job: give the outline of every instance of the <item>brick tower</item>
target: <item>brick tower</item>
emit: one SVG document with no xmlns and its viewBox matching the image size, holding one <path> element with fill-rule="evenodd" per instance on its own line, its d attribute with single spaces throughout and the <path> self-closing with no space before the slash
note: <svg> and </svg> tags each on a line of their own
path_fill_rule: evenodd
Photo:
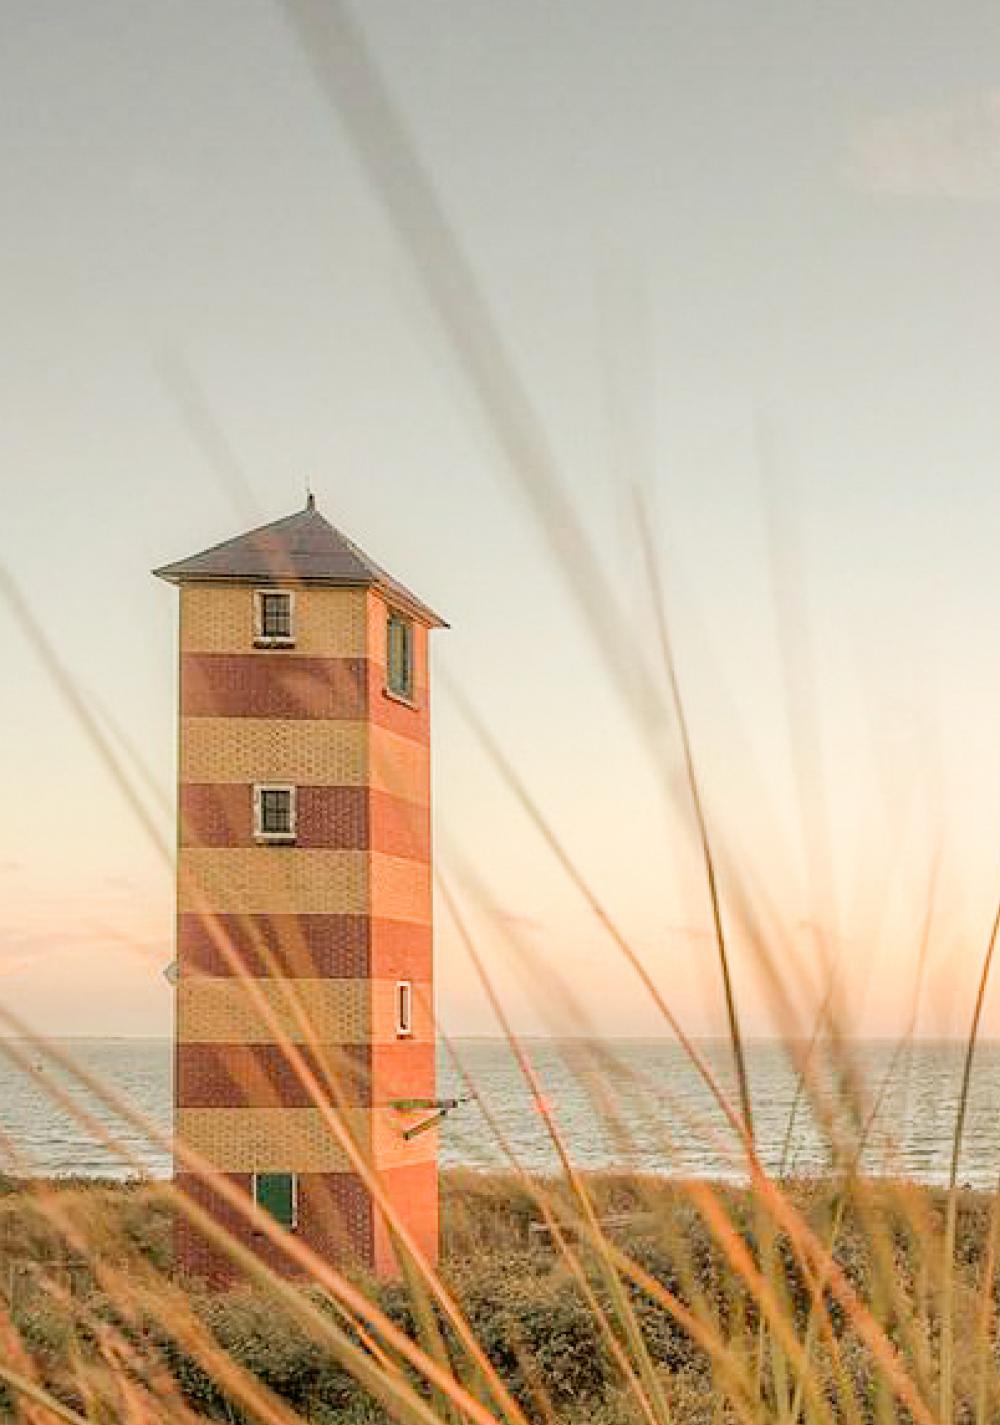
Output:
<svg viewBox="0 0 1000 1425">
<path fill-rule="evenodd" d="M 175 1049 L 175 1134 L 315 1250 L 337 1263 L 360 1262 L 382 1275 L 396 1269 L 389 1234 L 362 1181 L 288 1061 L 280 1031 L 296 1044 L 353 1126 L 357 1143 L 411 1233 L 432 1260 L 436 1257 L 438 1225 L 436 1130 L 421 1131 L 436 1106 L 432 978 L 428 632 L 442 621 L 327 522 L 309 498 L 305 510 L 154 572 L 180 588 L 179 816 Z M 281 1270 L 288 1261 L 179 1163 L 175 1181 Z M 227 1265 L 200 1235 L 182 1224 L 177 1239 L 178 1266 L 192 1273 L 225 1280 Z"/>
</svg>

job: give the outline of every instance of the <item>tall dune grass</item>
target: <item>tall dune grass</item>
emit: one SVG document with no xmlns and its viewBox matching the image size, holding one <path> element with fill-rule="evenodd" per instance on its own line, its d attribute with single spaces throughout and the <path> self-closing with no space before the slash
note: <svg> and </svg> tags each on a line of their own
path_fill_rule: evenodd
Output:
<svg viewBox="0 0 1000 1425">
<path fill-rule="evenodd" d="M 958 1167 L 981 1011 L 997 937 L 993 924 L 972 1016 L 947 1190 L 863 1176 L 863 1156 L 885 1085 L 872 1094 L 857 1070 L 831 968 L 816 1020 L 802 1024 L 785 968 L 793 962 L 730 847 L 723 858 L 706 809 L 649 519 L 640 507 L 637 542 L 656 618 L 660 666 L 649 666 L 558 474 L 537 410 L 511 363 L 483 293 L 347 10 L 334 0 L 281 0 L 281 8 L 364 166 L 532 514 L 540 526 L 610 679 L 620 688 L 664 795 L 680 803 L 701 857 L 735 1080 L 731 1093 L 638 950 L 608 910 L 486 723 L 453 684 L 451 695 L 513 797 L 707 1089 L 714 1109 L 699 1129 L 740 1167 L 741 1184 L 582 1171 L 498 991 L 466 908 L 518 939 L 481 889 L 474 865 L 453 864 L 441 879 L 441 894 L 547 1135 L 560 1170 L 546 1177 L 519 1160 L 456 1045 L 448 1043 L 508 1170 L 444 1177 L 443 1262 L 433 1267 L 406 1231 L 350 1126 L 344 1066 L 324 1052 L 292 981 L 285 988 L 300 1037 L 292 1042 L 218 925 L 218 949 L 246 986 L 327 1127 L 369 1189 L 392 1234 L 402 1273 L 389 1286 L 316 1256 L 183 1146 L 181 1162 L 285 1254 L 298 1276 L 280 1276 L 169 1183 L 117 1187 L 18 1179 L 0 1197 L 0 1388 L 6 1417 L 31 1422 L 261 1421 L 266 1422 L 548 1422 L 824 1425 L 1000 1419 L 997 1304 L 1000 1219 L 996 1197 L 960 1191 Z M 734 925 L 782 1026 L 799 1080 L 777 1171 L 765 1163 L 754 1128 L 753 1087 L 727 927 Z M 145 832 L 168 862 L 172 854 L 148 805 L 153 786 L 125 735 L 96 717 L 7 574 L 0 591 Z M 2 1052 L 27 1073 L 41 1060 L 56 1067 L 150 1142 L 168 1143 L 111 1085 L 98 1083 L 65 1052 L 1 1009 Z M 243 1285 L 221 1294 L 180 1279 L 173 1269 L 169 1225 L 182 1213 L 239 1267 Z M 161 372 L 225 487 L 243 509 L 251 490 L 184 367 L 171 359 Z M 674 1127 L 661 1102 L 604 1049 L 605 1085 L 590 1097 L 594 1121 L 624 1143 L 629 1131 L 611 1087 L 618 1077 L 645 1100 L 646 1121 L 669 1162 Z M 798 1115 L 807 1113 L 827 1139 L 832 1170 L 824 1179 L 796 1180 L 787 1171 Z M 44 1076 L 54 1103 L 136 1174 L 142 1164 L 56 1076 Z M 664 766 L 656 728 L 675 731 L 675 765 Z M 920 985 L 931 918 L 914 963 Z M 317 1074 L 302 1049 L 317 1050 Z"/>
</svg>

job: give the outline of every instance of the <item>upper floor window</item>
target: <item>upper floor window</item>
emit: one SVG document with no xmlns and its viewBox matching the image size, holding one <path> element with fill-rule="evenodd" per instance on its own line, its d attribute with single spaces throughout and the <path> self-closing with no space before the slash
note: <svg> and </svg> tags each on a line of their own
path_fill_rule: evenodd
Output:
<svg viewBox="0 0 1000 1425">
<path fill-rule="evenodd" d="M 397 613 L 389 613 L 387 625 L 387 689 L 391 694 L 409 700 L 413 699 L 413 622 Z"/>
<path fill-rule="evenodd" d="M 267 841 L 290 841 L 295 838 L 296 824 L 295 788 L 287 785 L 257 784 L 253 790 L 254 814 L 254 834 L 256 839 Z"/>
<path fill-rule="evenodd" d="M 294 642 L 294 596 L 290 591 L 274 590 L 257 590 L 255 594 L 255 643 L 270 646 L 291 646 Z"/>
</svg>

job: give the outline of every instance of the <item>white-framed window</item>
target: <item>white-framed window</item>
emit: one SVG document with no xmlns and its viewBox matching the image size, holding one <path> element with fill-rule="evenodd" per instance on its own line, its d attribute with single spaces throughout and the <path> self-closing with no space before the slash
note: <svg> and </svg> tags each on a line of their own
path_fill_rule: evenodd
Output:
<svg viewBox="0 0 1000 1425">
<path fill-rule="evenodd" d="M 296 787 L 285 784 L 254 784 L 253 792 L 254 838 L 261 841 L 288 842 L 296 838 Z"/>
<path fill-rule="evenodd" d="M 396 1017 L 396 1037 L 410 1037 L 413 1033 L 413 999 L 412 982 L 404 979 L 396 983 L 395 1011 Z"/>
<path fill-rule="evenodd" d="M 387 619 L 387 691 L 394 696 L 411 702 L 414 694 L 413 661 L 413 625 L 411 620 L 396 612 L 390 612 Z"/>
<path fill-rule="evenodd" d="M 289 647 L 294 645 L 295 639 L 294 623 L 295 603 L 293 591 L 274 589 L 259 589 L 254 591 L 254 641 L 258 646 L 277 647 Z"/>
<path fill-rule="evenodd" d="M 298 1175 L 293 1173 L 256 1173 L 252 1173 L 252 1195 L 254 1203 L 269 1214 L 287 1230 L 294 1231 L 298 1225 Z"/>
</svg>

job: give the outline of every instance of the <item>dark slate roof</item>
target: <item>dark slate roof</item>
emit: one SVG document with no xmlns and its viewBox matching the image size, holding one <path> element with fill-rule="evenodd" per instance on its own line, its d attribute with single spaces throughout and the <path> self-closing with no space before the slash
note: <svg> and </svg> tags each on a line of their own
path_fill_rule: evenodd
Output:
<svg viewBox="0 0 1000 1425">
<path fill-rule="evenodd" d="M 361 549 L 328 522 L 316 509 L 311 494 L 304 510 L 245 533 L 192 556 L 154 570 L 155 575 L 173 583 L 214 582 L 374 587 L 422 621 L 434 626 L 445 626 L 443 620 L 373 561 Z"/>
</svg>

